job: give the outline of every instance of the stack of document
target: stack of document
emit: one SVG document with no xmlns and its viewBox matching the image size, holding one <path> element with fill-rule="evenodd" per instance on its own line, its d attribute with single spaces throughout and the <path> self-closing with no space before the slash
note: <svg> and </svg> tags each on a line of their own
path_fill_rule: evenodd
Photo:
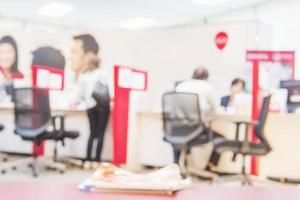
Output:
<svg viewBox="0 0 300 200">
<path fill-rule="evenodd" d="M 93 175 L 89 178 L 79 185 L 79 189 L 85 191 L 98 191 L 121 192 L 155 193 L 171 194 L 176 191 L 182 190 L 191 186 L 191 179 L 182 179 L 178 165 L 174 164 L 168 166 L 153 172 L 146 174 L 139 174 L 128 171 L 120 168 L 116 166 L 109 163 L 102 163 Z"/>
</svg>

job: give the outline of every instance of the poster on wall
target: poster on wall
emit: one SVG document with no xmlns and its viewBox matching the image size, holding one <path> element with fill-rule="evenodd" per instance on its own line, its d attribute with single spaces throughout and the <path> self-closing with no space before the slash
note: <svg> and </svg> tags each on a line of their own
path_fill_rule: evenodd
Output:
<svg viewBox="0 0 300 200">
<path fill-rule="evenodd" d="M 278 52 L 270 51 L 262 51 L 258 52 L 254 51 L 248 51 L 247 56 L 248 61 L 259 61 L 259 89 L 267 91 L 274 91 L 280 87 L 280 81 L 294 79 L 294 59 L 295 55 L 293 51 L 276 51 Z M 248 62 L 247 69 L 247 89 L 251 92 L 252 80 L 252 63 Z"/>
<path fill-rule="evenodd" d="M 216 46 L 219 50 L 223 50 L 226 46 L 228 42 L 228 34 L 226 32 L 222 31 L 223 32 L 218 32 L 215 37 L 215 42 Z"/>
</svg>

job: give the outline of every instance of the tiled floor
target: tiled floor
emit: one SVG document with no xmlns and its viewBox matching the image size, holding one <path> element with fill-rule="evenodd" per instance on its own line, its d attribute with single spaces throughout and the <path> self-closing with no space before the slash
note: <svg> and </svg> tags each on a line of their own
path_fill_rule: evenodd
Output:
<svg viewBox="0 0 300 200">
<path fill-rule="evenodd" d="M 15 170 L 9 170 L 4 174 L 0 174 L 0 182 L 15 182 L 26 181 L 30 181 L 37 182 L 35 181 L 47 182 L 51 182 L 56 183 L 54 182 L 65 183 L 74 183 L 78 184 L 79 183 L 88 177 L 92 175 L 94 170 L 84 170 L 77 168 L 68 168 L 64 174 L 60 174 L 59 172 L 55 171 L 50 171 L 43 168 L 39 168 L 39 173 L 38 177 L 34 177 L 33 178 L 31 169 L 27 166 L 20 166 Z M 10 156 L 10 160 L 12 160 L 23 159 L 18 157 L 11 158 Z M 0 161 L 0 168 L 2 163 Z"/>
</svg>

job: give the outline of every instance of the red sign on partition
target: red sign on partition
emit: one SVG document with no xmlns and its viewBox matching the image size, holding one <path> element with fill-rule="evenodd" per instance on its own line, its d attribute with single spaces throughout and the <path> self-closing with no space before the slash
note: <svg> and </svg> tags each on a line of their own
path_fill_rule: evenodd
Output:
<svg viewBox="0 0 300 200">
<path fill-rule="evenodd" d="M 223 50 L 226 46 L 228 42 L 228 36 L 226 32 L 219 32 L 215 37 L 215 43 L 217 47 L 219 50 Z"/>
<path fill-rule="evenodd" d="M 259 83 L 259 72 L 260 66 L 259 66 L 261 62 L 272 62 L 291 65 L 292 71 L 292 80 L 294 77 L 294 68 L 295 52 L 293 51 L 265 51 L 254 50 L 250 51 L 246 51 L 246 59 L 248 62 L 252 62 L 253 67 L 252 68 L 252 116 L 252 120 L 257 120 L 259 116 L 259 92 L 260 88 Z M 255 156 L 252 156 L 251 163 L 251 174 L 257 175 L 258 173 L 258 165 L 259 163 Z M 252 134 L 252 141 L 256 141 L 257 139 L 255 135 L 256 134 Z M 252 128 L 252 132 L 254 132 L 253 126 Z"/>
<path fill-rule="evenodd" d="M 294 61 L 295 57 L 295 52 L 293 51 L 247 51 L 246 56 L 246 60 L 250 62 L 256 61 L 267 62 L 272 62 L 285 63 L 289 63 Z"/>
<path fill-rule="evenodd" d="M 128 67 L 118 66 L 114 66 L 114 95 L 115 95 L 114 99 L 113 120 L 113 162 L 116 164 L 125 164 L 127 160 L 127 139 L 129 127 L 128 127 L 130 107 L 130 93 L 132 90 L 143 91 L 147 90 L 148 80 L 147 76 L 147 72 Z"/>
<path fill-rule="evenodd" d="M 54 68 L 45 66 L 34 65 L 36 66 L 32 66 L 32 74 L 33 86 L 35 87 L 44 88 L 52 90 L 63 90 L 64 88 L 64 70 Z"/>
</svg>

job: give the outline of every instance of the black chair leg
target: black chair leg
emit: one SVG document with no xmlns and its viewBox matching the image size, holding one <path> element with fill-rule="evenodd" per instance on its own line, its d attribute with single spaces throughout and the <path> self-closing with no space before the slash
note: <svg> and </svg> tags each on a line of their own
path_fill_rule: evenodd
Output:
<svg viewBox="0 0 300 200">
<path fill-rule="evenodd" d="M 37 157 L 34 157 L 33 163 L 30 165 L 30 169 L 31 167 L 33 177 L 37 177 L 38 176 L 37 163 Z"/>
</svg>

